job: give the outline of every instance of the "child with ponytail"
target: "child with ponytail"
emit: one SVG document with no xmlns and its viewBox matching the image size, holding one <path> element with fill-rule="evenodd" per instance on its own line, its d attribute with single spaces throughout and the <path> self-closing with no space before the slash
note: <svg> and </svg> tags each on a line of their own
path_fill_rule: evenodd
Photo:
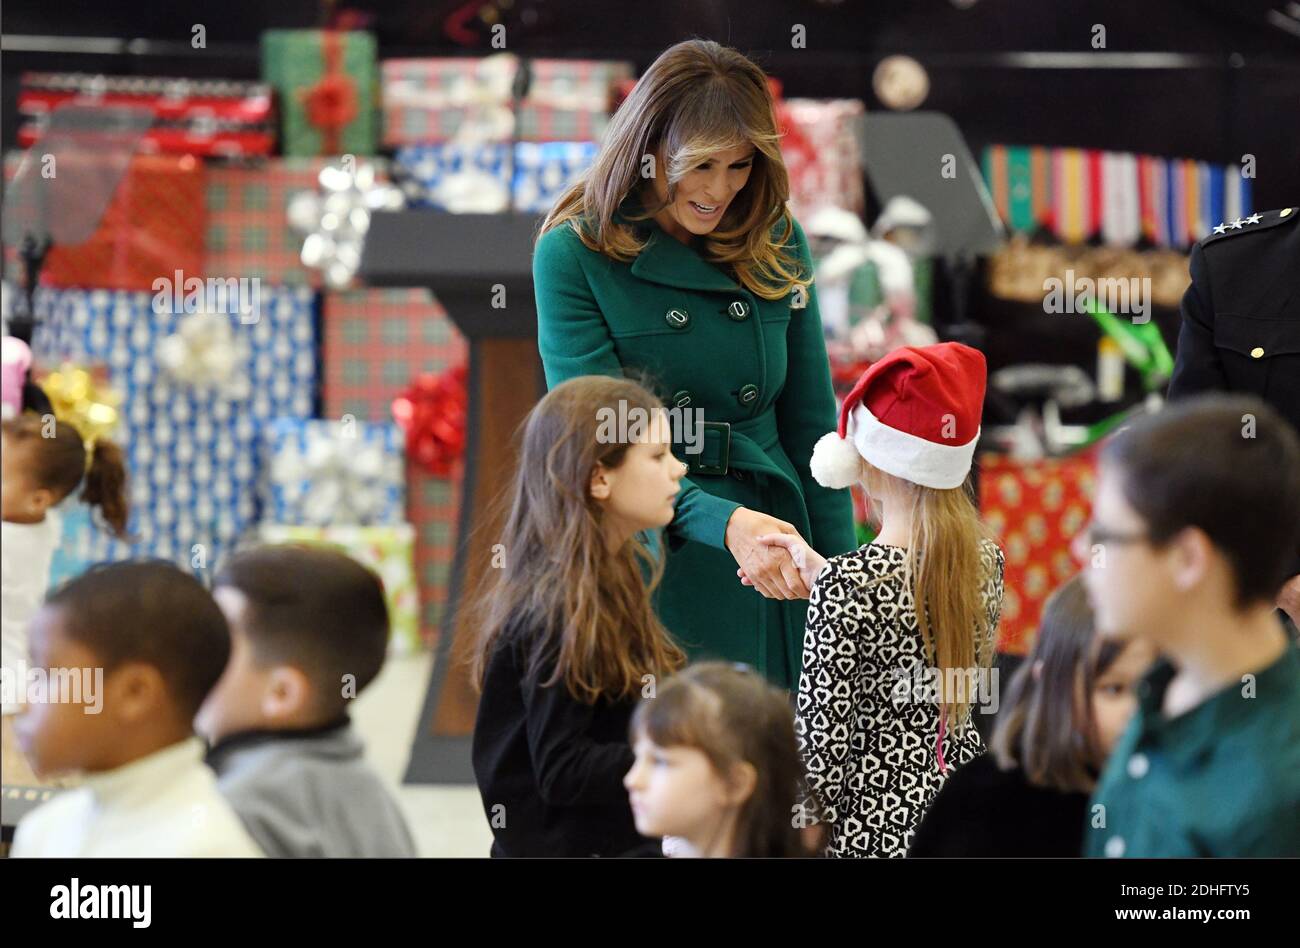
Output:
<svg viewBox="0 0 1300 948">
<path fill-rule="evenodd" d="M 125 470 L 121 448 L 102 437 L 88 450 L 76 428 L 55 418 L 28 412 L 0 422 L 0 586 L 3 592 L 0 607 L 0 661 L 8 672 L 5 678 L 21 692 L 27 660 L 26 625 L 40 606 L 47 590 L 52 559 L 61 536 L 56 506 L 80 486 L 82 500 L 98 509 L 107 527 L 118 537 L 125 537 L 128 513 Z M 12 716 L 18 712 L 17 695 L 6 695 L 3 707 L 3 783 L 29 785 L 38 783 L 20 752 L 12 731 Z"/>
<path fill-rule="evenodd" d="M 524 426 L 519 465 L 508 495 L 510 507 L 500 541 L 505 561 L 482 597 L 480 635 L 475 654 L 475 676 L 482 690 L 472 742 L 472 761 L 485 812 L 494 834 L 493 856 L 619 856 L 659 848 L 637 833 L 623 779 L 635 761 L 627 730 L 638 700 L 683 664 L 685 657 L 655 614 L 651 595 L 662 573 L 662 559 L 653 555 L 646 539 L 670 522 L 685 467 L 670 451 L 672 436 L 667 413 L 652 394 L 631 380 L 585 375 L 556 386 L 532 410 Z"/>
<path fill-rule="evenodd" d="M 903 856 L 927 806 L 953 770 L 983 752 L 983 744 L 970 719 L 976 700 L 996 702 L 996 679 L 989 673 L 1003 591 L 1003 554 L 986 533 L 971 498 L 968 480 L 978 435 L 986 378 L 984 355 L 959 343 L 897 349 L 868 368 L 842 404 L 838 429 L 819 440 L 810 467 L 822 485 L 841 489 L 859 482 L 881 509 L 881 531 L 872 543 L 827 561 L 794 537 L 770 535 L 764 541 L 787 548 L 811 588 L 797 706 L 796 730 L 810 781 L 830 828 L 827 856 Z"/>
</svg>

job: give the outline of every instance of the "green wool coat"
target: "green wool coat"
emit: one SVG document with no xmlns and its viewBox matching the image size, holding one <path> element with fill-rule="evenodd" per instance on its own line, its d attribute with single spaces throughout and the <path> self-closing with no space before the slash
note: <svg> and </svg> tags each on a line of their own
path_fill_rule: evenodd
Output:
<svg viewBox="0 0 1300 948">
<path fill-rule="evenodd" d="M 739 505 L 788 521 L 824 556 L 846 552 L 856 545 L 849 492 L 824 489 L 810 476 L 809 461 L 815 441 L 836 426 L 836 410 L 815 287 L 804 293 L 802 308 L 794 292 L 774 301 L 758 297 L 650 220 L 639 224 L 649 243 L 631 263 L 620 262 L 588 249 L 567 224 L 541 236 L 533 260 L 540 354 L 549 388 L 580 375 L 647 375 L 669 408 L 701 409 L 707 423 L 702 452 L 674 443 L 674 453 L 691 467 L 677 500 L 675 517 L 667 529 L 666 571 L 655 602 L 660 618 L 693 660 L 716 658 L 749 664 L 781 687 L 798 687 L 807 601 L 771 601 L 738 580 L 735 561 L 724 545 L 726 523 Z M 797 223 L 788 245 L 811 274 L 812 263 L 805 236 Z M 713 422 L 730 423 L 729 451 L 726 429 Z"/>
</svg>

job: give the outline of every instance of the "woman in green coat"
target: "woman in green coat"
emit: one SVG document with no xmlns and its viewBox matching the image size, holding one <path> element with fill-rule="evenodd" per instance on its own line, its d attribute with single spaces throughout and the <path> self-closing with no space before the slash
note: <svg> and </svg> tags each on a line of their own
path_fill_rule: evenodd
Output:
<svg viewBox="0 0 1300 948">
<path fill-rule="evenodd" d="M 542 226 L 533 263 L 541 356 L 549 387 L 581 374 L 635 375 L 648 381 L 675 412 L 674 453 L 689 466 L 667 535 L 665 571 L 657 602 L 661 619 L 694 659 L 709 657 L 747 663 L 789 690 L 798 685 L 808 591 L 784 550 L 758 542 L 763 533 L 796 533 L 825 556 L 847 551 L 855 545 L 849 494 L 820 487 L 810 475 L 809 460 L 817 438 L 836 427 L 836 412 L 806 237 L 786 208 L 789 184 L 781 156 L 771 94 L 763 71 L 742 55 L 711 41 L 691 40 L 668 49 L 650 67 L 612 119 L 589 175 L 562 196 Z M 738 566 L 754 581 L 755 589 L 740 584 Z"/>
</svg>

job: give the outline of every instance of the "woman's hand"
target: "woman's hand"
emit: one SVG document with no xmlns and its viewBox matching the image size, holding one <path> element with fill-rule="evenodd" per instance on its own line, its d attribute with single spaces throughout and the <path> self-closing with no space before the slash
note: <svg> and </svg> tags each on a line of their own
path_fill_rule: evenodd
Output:
<svg viewBox="0 0 1300 948">
<path fill-rule="evenodd" d="M 759 542 L 772 547 L 780 547 L 785 549 L 792 563 L 798 571 L 802 582 L 809 590 L 813 586 L 816 577 L 828 561 L 810 547 L 796 534 L 777 533 L 758 537 Z M 744 585 L 753 585 L 743 569 L 737 571 Z"/>
<path fill-rule="evenodd" d="M 742 507 L 735 510 L 728 521 L 724 543 L 738 563 L 738 575 L 746 585 L 752 585 L 767 598 L 790 600 L 808 598 L 809 588 L 789 555 L 776 545 L 761 542 L 762 537 L 776 534 L 788 537 L 806 547 L 793 525 L 762 513 Z"/>
</svg>

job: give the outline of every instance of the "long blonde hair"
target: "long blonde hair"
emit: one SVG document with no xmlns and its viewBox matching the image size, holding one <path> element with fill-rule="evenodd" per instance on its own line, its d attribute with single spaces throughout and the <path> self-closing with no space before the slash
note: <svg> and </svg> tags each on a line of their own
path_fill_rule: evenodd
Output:
<svg viewBox="0 0 1300 948">
<path fill-rule="evenodd" d="M 970 693 L 951 694 L 948 690 L 949 672 L 988 668 L 992 661 L 995 642 L 993 619 L 982 592 L 988 578 L 981 551 L 984 540 L 992 540 L 992 533 L 978 516 L 969 476 L 962 486 L 950 489 L 930 488 L 886 473 L 863 460 L 861 479 L 869 494 L 879 495 L 881 485 L 888 483 L 895 497 L 908 504 L 911 512 L 911 528 L 903 570 L 904 585 L 912 590 L 918 628 L 929 664 L 939 672 L 941 714 L 947 726 L 959 733 L 965 728 L 973 701 Z M 973 680 L 959 675 L 957 681 Z"/>
<path fill-rule="evenodd" d="M 544 684 L 552 685 L 561 680 L 576 699 L 592 704 L 602 696 L 613 699 L 639 695 L 645 675 L 664 676 L 683 665 L 686 659 L 654 612 L 651 596 L 663 573 L 663 560 L 635 537 L 614 554 L 607 551 L 601 507 L 590 497 L 591 476 L 598 463 L 612 469 L 622 465 L 630 445 L 627 441 L 603 443 L 599 436 L 601 419 L 635 408 L 650 416 L 664 408 L 657 398 L 635 381 L 603 376 L 584 376 L 559 384 L 532 409 L 524 424 L 519 466 L 506 495 L 511 506 L 504 522 L 505 563 L 485 589 L 477 605 L 481 629 L 472 661 L 473 678 L 482 685 L 488 659 L 508 627 L 515 623 L 539 634 L 526 643 L 530 672 L 538 674 L 544 662 L 554 656 L 556 669 Z"/>
<path fill-rule="evenodd" d="M 785 245 L 793 239 L 794 223 L 787 206 L 790 181 L 781 156 L 774 102 L 764 71 L 739 52 L 714 42 L 696 39 L 673 45 L 654 61 L 613 116 L 596 159 L 586 175 L 562 194 L 542 224 L 541 233 L 569 224 L 588 248 L 624 262 L 634 259 L 645 246 L 633 227 L 613 220 L 623 200 L 648 182 L 642 175 L 644 158 L 663 146 L 670 204 L 675 197 L 676 184 L 689 170 L 718 152 L 752 144 L 756 150 L 751 175 L 704 244 L 704 257 L 714 264 L 732 268 L 739 283 L 764 299 L 778 299 L 812 280 Z M 644 207 L 646 220 L 668 205 Z"/>
</svg>

